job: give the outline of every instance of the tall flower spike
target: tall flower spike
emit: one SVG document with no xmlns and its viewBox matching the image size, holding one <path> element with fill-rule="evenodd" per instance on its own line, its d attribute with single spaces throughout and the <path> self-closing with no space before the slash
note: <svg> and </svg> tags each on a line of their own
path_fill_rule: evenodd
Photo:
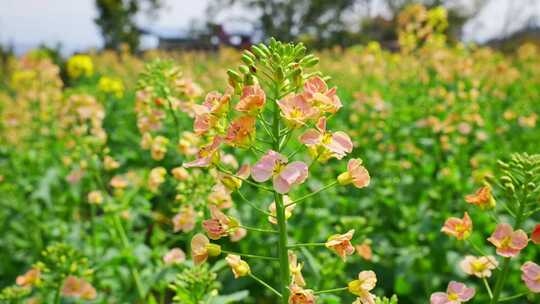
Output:
<svg viewBox="0 0 540 304">
<path fill-rule="evenodd" d="M 338 234 L 330 236 L 325 244 L 327 248 L 332 250 L 338 254 L 345 262 L 346 256 L 354 254 L 355 249 L 350 242 L 354 234 L 355 230 L 350 230 L 344 234 Z"/>
<path fill-rule="evenodd" d="M 318 122 L 315 129 L 308 129 L 300 138 L 301 142 L 310 148 L 311 154 L 319 160 L 323 162 L 332 157 L 337 159 L 341 159 L 349 153 L 351 153 L 353 148 L 353 144 L 349 136 L 345 133 L 340 131 L 332 133 L 326 130 L 326 117 L 321 117 Z"/>
<path fill-rule="evenodd" d="M 488 239 L 496 248 L 496 253 L 501 256 L 506 257 L 513 257 L 519 254 L 521 250 L 527 246 L 528 241 L 528 237 L 526 233 L 521 229 L 514 231 L 511 225 L 504 223 L 498 225 L 493 233 Z"/>
<path fill-rule="evenodd" d="M 287 158 L 279 153 L 272 150 L 269 150 L 253 167 L 251 174 L 253 179 L 258 182 L 264 182 L 272 178 L 274 189 L 279 193 L 283 194 L 289 192 L 292 186 L 300 184 L 304 182 L 308 175 L 308 167 L 304 162 L 297 161 L 287 164 Z"/>
<path fill-rule="evenodd" d="M 459 240 L 465 240 L 471 235 L 473 224 L 467 212 L 465 212 L 462 219 L 454 217 L 447 219 L 444 225 L 441 229 L 442 232 L 450 236 L 456 237 Z"/>
</svg>

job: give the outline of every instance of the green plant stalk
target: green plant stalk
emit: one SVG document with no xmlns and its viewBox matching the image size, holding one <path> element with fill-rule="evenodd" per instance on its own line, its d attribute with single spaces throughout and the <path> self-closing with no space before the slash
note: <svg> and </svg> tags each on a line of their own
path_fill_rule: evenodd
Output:
<svg viewBox="0 0 540 304">
<path fill-rule="evenodd" d="M 510 264 L 511 258 L 506 256 L 503 263 L 502 271 L 498 277 L 496 283 L 493 293 L 493 297 L 491 300 L 490 304 L 495 304 L 499 303 L 499 299 L 505 282 L 507 278 L 510 268 Z M 520 199 L 519 205 L 519 209 L 516 217 L 516 221 L 514 229 L 515 230 L 519 229 L 522 223 L 525 212 L 526 201 Z"/>
<path fill-rule="evenodd" d="M 288 287 L 290 282 L 290 276 L 288 256 L 288 244 L 287 227 L 284 202 L 283 201 L 283 195 L 274 190 L 274 196 L 276 207 L 276 213 L 279 237 L 278 248 L 278 255 L 280 267 L 280 280 L 281 302 L 283 304 L 288 304 L 289 291 Z M 281 140 L 280 133 L 280 114 L 276 97 L 273 101 L 273 117 L 272 130 L 274 139 L 273 143 L 273 147 L 276 152 L 280 152 L 280 144 Z M 279 83 L 276 83 L 275 94 L 274 96 L 279 96 Z"/>
<path fill-rule="evenodd" d="M 114 214 L 113 217 L 114 226 L 121 239 L 122 245 L 125 250 L 130 250 L 131 252 L 131 247 L 128 239 L 122 224 L 121 223 L 120 219 L 117 214 Z M 131 261 L 128 265 L 134 282 L 136 287 L 139 298 L 143 300 L 145 297 L 140 277 L 138 270 L 134 267 Z"/>
</svg>

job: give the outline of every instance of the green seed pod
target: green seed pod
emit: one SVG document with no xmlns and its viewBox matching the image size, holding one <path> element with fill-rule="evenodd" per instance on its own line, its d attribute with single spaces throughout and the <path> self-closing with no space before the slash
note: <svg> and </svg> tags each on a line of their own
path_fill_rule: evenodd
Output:
<svg viewBox="0 0 540 304">
<path fill-rule="evenodd" d="M 275 76 L 278 81 L 282 81 L 284 78 L 285 77 L 283 69 L 280 65 L 276 70 L 275 72 Z"/>
<path fill-rule="evenodd" d="M 252 52 L 248 50 L 244 50 L 244 55 L 249 57 L 250 58 L 254 61 L 255 61 L 256 57 Z"/>
<path fill-rule="evenodd" d="M 255 45 L 254 44 L 251 48 L 255 54 L 258 58 L 266 58 L 267 56 L 264 51 L 259 48 L 259 47 Z"/>
<path fill-rule="evenodd" d="M 254 60 L 252 58 L 245 54 L 243 54 L 241 59 L 245 64 L 249 66 L 254 65 Z"/>
<path fill-rule="evenodd" d="M 505 189 L 511 193 L 515 193 L 515 186 L 511 183 L 505 183 L 504 185 Z"/>
<path fill-rule="evenodd" d="M 239 67 L 239 71 L 243 74 L 249 74 L 250 72 L 250 70 L 248 66 L 244 65 L 240 65 Z"/>
<path fill-rule="evenodd" d="M 247 85 L 252 85 L 256 83 L 256 78 L 251 74 L 246 74 L 244 78 L 244 84 Z"/>
<path fill-rule="evenodd" d="M 235 71 L 231 69 L 230 69 L 226 71 L 228 72 L 227 73 L 230 78 L 236 82 L 242 82 L 242 77 Z"/>
<path fill-rule="evenodd" d="M 509 167 L 510 166 L 506 163 L 500 160 L 498 160 L 497 163 L 500 167 L 504 169 L 508 169 Z"/>
</svg>

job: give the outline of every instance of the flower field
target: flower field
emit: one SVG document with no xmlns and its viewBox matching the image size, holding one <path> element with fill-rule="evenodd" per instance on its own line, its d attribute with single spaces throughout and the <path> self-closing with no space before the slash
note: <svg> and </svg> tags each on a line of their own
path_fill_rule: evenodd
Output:
<svg viewBox="0 0 540 304">
<path fill-rule="evenodd" d="M 446 20 L 440 11 L 413 7 L 400 15 L 399 51 L 386 51 L 377 43 L 312 52 L 301 44 L 272 41 L 244 51 L 223 48 L 214 53 L 149 51 L 135 56 L 126 51 L 79 54 L 62 61 L 41 49 L 8 59 L 0 73 L 0 303 L 293 303 L 433 303 L 540 303 L 540 143 L 540 48 L 526 43 L 515 52 L 505 54 L 486 47 L 447 42 L 443 32 Z"/>
</svg>

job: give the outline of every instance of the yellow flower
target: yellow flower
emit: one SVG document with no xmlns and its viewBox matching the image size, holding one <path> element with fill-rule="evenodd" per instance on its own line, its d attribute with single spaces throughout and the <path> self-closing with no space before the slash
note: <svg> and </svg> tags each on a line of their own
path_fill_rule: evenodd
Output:
<svg viewBox="0 0 540 304">
<path fill-rule="evenodd" d="M 112 95 L 117 98 L 122 98 L 124 95 L 124 91 L 125 89 L 122 80 L 113 78 L 106 76 L 102 76 L 99 81 L 98 84 L 98 88 L 101 92 Z"/>
<path fill-rule="evenodd" d="M 92 60 L 90 56 L 82 54 L 72 56 L 67 63 L 67 72 L 70 78 L 75 79 L 82 77 L 88 77 L 92 76 L 94 72 L 94 68 Z"/>
</svg>

